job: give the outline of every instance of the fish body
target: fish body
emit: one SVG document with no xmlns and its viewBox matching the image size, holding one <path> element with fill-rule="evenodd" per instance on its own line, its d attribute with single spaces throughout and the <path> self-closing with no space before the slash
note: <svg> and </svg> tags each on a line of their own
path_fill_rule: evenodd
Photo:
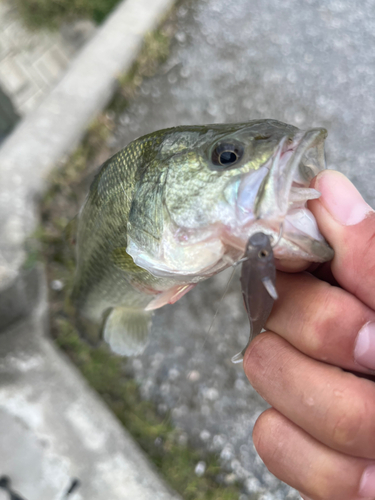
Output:
<svg viewBox="0 0 375 500">
<path fill-rule="evenodd" d="M 333 252 L 320 234 L 313 216 L 306 208 L 306 200 L 319 197 L 319 192 L 308 188 L 310 181 L 324 167 L 324 129 L 299 130 L 295 127 L 273 120 L 258 120 L 236 124 L 178 127 L 158 131 L 137 139 L 104 163 L 92 184 L 86 200 L 77 218 L 76 249 L 77 266 L 72 297 L 75 304 L 84 317 L 103 326 L 103 337 L 117 354 L 128 355 L 140 353 L 147 343 L 153 309 L 175 302 L 198 283 L 234 264 L 244 256 L 247 242 L 252 235 L 261 232 L 276 240 L 283 228 L 282 236 L 275 250 L 275 256 L 282 259 L 296 257 L 322 262 L 332 258 Z"/>
</svg>

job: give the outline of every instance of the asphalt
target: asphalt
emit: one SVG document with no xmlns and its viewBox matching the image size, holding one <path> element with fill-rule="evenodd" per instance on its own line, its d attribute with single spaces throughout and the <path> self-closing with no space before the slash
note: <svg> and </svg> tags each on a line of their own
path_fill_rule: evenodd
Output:
<svg viewBox="0 0 375 500">
<path fill-rule="evenodd" d="M 143 82 L 138 96 L 129 108 L 120 116 L 116 133 L 108 142 L 114 152 L 136 137 L 161 128 L 185 124 L 226 123 L 258 118 L 274 118 L 305 128 L 325 126 L 329 134 L 326 144 L 327 166 L 344 172 L 355 183 L 369 203 L 375 206 L 375 143 L 373 138 L 375 121 L 375 60 L 374 43 L 375 13 L 373 3 L 344 0 L 307 1 L 207 0 L 203 2 L 183 2 L 178 11 L 178 27 L 169 59 L 154 77 Z M 248 494 L 259 493 L 263 500 L 294 499 L 300 496 L 269 473 L 255 452 L 251 437 L 252 428 L 257 417 L 267 406 L 249 385 L 240 366 L 231 364 L 230 358 L 246 344 L 248 326 L 242 305 L 237 275 L 232 281 L 225 299 L 219 303 L 229 277 L 228 272 L 199 285 L 176 304 L 157 311 L 152 340 L 144 355 L 128 362 L 144 396 L 157 404 L 161 413 L 171 409 L 174 422 L 195 445 L 219 453 L 223 469 L 223 480 L 230 482 L 239 478 Z M 208 327 L 218 306 L 219 316 L 208 334 Z"/>
</svg>

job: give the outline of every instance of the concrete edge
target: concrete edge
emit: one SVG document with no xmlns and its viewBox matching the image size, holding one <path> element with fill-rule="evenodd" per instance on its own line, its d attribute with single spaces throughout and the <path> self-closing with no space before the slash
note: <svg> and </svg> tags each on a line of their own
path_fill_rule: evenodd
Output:
<svg viewBox="0 0 375 500">
<path fill-rule="evenodd" d="M 24 259 L 24 240 L 34 228 L 37 220 L 35 197 L 42 192 L 49 173 L 63 156 L 69 153 L 76 147 L 89 123 L 99 111 L 103 109 L 113 93 L 118 77 L 130 68 L 138 53 L 146 33 L 156 27 L 161 17 L 173 4 L 174 0 L 123 0 L 95 35 L 86 45 L 71 64 L 63 78 L 34 112 L 25 118 L 2 146 L 0 152 L 0 290 L 6 287 L 17 277 L 19 269 Z"/>
<path fill-rule="evenodd" d="M 0 460 L 1 473 L 11 478 L 13 488 L 27 498 L 53 499 L 68 498 L 62 495 L 73 478 L 77 478 L 79 485 L 75 500 L 110 498 L 114 500 L 133 498 L 139 500 L 182 500 L 159 476 L 158 472 L 138 445 L 66 357 L 43 333 L 48 331 L 46 304 L 47 293 L 43 266 L 39 264 L 36 268 L 40 279 L 39 302 L 31 315 L 11 327 L 0 336 L 0 420 L 4 426 L 0 436 L 1 455 Z"/>
</svg>

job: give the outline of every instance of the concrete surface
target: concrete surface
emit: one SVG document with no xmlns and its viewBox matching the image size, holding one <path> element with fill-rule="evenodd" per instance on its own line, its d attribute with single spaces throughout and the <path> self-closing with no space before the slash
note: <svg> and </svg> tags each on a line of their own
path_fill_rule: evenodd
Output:
<svg viewBox="0 0 375 500">
<path fill-rule="evenodd" d="M 301 128 L 325 126 L 329 133 L 326 145 L 328 166 L 337 168 L 349 176 L 371 204 L 375 207 L 375 55 L 374 48 L 375 10 L 373 1 L 331 0 L 323 3 L 316 1 L 207 0 L 182 4 L 178 12 L 178 28 L 169 59 L 156 76 L 143 82 L 139 97 L 119 118 L 117 132 L 110 142 L 114 152 L 136 137 L 154 130 L 175 125 L 241 121 L 258 118 L 274 118 L 291 123 Z M 228 278 L 228 273 L 199 285 L 176 304 L 157 311 L 152 340 L 145 354 L 129 363 L 145 397 L 155 402 L 161 412 L 171 409 L 174 424 L 184 430 L 187 438 L 196 444 L 220 454 L 223 470 L 223 479 L 229 482 L 237 478 L 243 483 L 248 494 L 258 492 L 264 500 L 299 498 L 297 493 L 276 480 L 267 470 L 256 455 L 251 438 L 253 423 L 266 405 L 250 387 L 240 366 L 231 365 L 230 358 L 244 346 L 249 327 L 243 309 L 238 279 L 234 278 L 210 335 L 206 333 Z"/>
<path fill-rule="evenodd" d="M 14 3 L 9 0 L 3 0 L 0 4 L 0 83 L 10 98 L 17 111 L 21 116 L 34 110 L 61 78 L 70 62 L 77 52 L 95 31 L 95 24 L 88 20 L 75 21 L 64 26 L 59 32 L 52 32 L 48 30 L 37 31 L 28 29 L 23 23 L 18 14 Z"/>
<path fill-rule="evenodd" d="M 153 470 L 136 444 L 93 391 L 86 385 L 81 376 L 44 335 L 48 329 L 46 321 L 45 279 L 39 267 L 39 289 L 36 295 L 37 304 L 32 315 L 10 328 L 0 336 L 0 476 L 9 476 L 12 488 L 25 500 L 122 500 L 126 499 L 147 500 L 178 500 L 178 496 L 169 491 Z M 74 483 L 78 484 L 72 493 L 67 493 Z"/>
<path fill-rule="evenodd" d="M 38 306 L 38 295 L 39 277 L 36 267 L 28 270 L 21 270 L 16 280 L 12 282 L 9 286 L 2 290 L 0 304 L 0 332 L 4 330 L 12 324 L 22 318 L 25 318 L 33 312 L 34 308 Z"/>
</svg>

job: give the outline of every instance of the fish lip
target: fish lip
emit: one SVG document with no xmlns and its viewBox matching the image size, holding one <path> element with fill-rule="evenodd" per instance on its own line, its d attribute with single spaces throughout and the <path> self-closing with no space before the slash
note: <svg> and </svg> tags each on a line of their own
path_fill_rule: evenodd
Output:
<svg viewBox="0 0 375 500">
<path fill-rule="evenodd" d="M 322 128 L 316 128 L 305 131 L 298 131 L 292 139 L 287 134 L 281 138 L 270 159 L 254 172 L 244 176 L 238 186 L 236 205 L 241 217 L 241 211 L 247 212 L 246 205 L 239 202 L 241 190 L 245 187 L 248 181 L 253 182 L 254 206 L 250 203 L 251 210 L 241 219 L 245 222 L 247 214 L 249 222 L 259 218 L 264 219 L 281 220 L 286 216 L 289 206 L 289 200 L 293 182 L 302 181 L 297 183 L 307 188 L 311 180 L 319 171 L 325 168 L 324 149 L 324 140 L 327 136 L 327 131 Z M 316 147 L 318 165 L 302 165 L 306 167 L 305 180 L 296 174 L 306 153 Z M 307 168 L 313 173 L 308 175 Z M 242 209 L 238 209 L 242 204 Z M 258 186 L 254 185 L 258 182 Z"/>
<path fill-rule="evenodd" d="M 315 128 L 307 131 L 298 132 L 293 138 L 292 143 L 288 143 L 288 136 L 284 136 L 279 143 L 273 155 L 269 172 L 258 193 L 257 205 L 255 209 L 258 223 L 253 226 L 251 233 L 258 225 L 264 225 L 265 232 L 277 239 L 278 235 L 282 230 L 284 221 L 293 207 L 291 201 L 291 193 L 293 185 L 308 188 L 311 180 L 321 171 L 325 169 L 324 142 L 328 132 L 323 128 Z M 285 232 L 277 245 L 276 253 L 283 254 L 283 248 L 289 247 L 289 251 L 306 259 L 323 262 L 329 260 L 333 257 L 333 251 L 324 238 L 318 239 L 309 234 L 297 229 L 296 233 Z"/>
<path fill-rule="evenodd" d="M 311 180 L 320 171 L 325 169 L 324 146 L 324 141 L 327 136 L 327 131 L 323 128 L 317 128 L 297 133 L 294 137 L 292 144 L 287 144 L 289 137 L 285 135 L 279 143 L 275 151 L 273 156 L 270 170 L 265 180 L 258 193 L 258 201 L 256 209 L 256 214 L 258 218 L 284 219 L 288 211 L 290 195 L 293 183 L 297 180 L 301 181 L 297 172 L 300 166 L 310 168 L 313 174 L 309 176 L 306 173 L 306 178 L 302 185 L 307 188 Z M 316 146 L 318 165 L 313 165 L 300 164 L 307 152 L 312 151 Z M 285 156 L 292 151 L 292 153 L 289 159 L 285 163 Z"/>
</svg>

